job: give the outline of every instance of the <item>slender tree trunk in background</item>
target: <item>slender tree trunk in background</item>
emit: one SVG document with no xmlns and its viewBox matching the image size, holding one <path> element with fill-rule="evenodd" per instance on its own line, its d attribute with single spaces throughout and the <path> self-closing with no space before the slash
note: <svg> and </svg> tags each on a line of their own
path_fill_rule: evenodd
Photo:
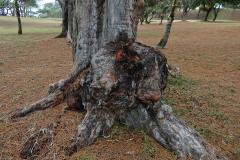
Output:
<svg viewBox="0 0 240 160">
<path fill-rule="evenodd" d="M 185 9 L 184 7 L 181 17 L 182 21 L 186 21 L 185 17 L 188 13 L 190 10 L 187 6 Z"/>
<path fill-rule="evenodd" d="M 76 0 L 69 0 L 68 5 L 68 25 L 67 36 L 67 40 L 72 43 L 73 41 L 72 37 L 73 39 L 74 30 L 73 32 L 74 28 L 74 23 L 75 19 L 74 14 L 76 12 L 75 8 Z"/>
<path fill-rule="evenodd" d="M 159 25 L 161 25 L 163 21 L 164 17 L 162 14 L 160 17 L 160 21 Z"/>
<path fill-rule="evenodd" d="M 62 29 L 61 33 L 55 38 L 60 38 L 65 37 L 67 36 L 68 28 L 68 11 L 69 13 L 68 9 L 69 5 L 68 6 L 69 0 L 58 0 L 60 7 L 61 5 L 62 13 Z"/>
<path fill-rule="evenodd" d="M 19 5 L 18 0 L 15 0 L 16 16 L 17 16 L 18 24 L 18 34 L 21 35 L 22 33 L 22 26 L 20 13 L 19 9 Z"/>
<path fill-rule="evenodd" d="M 207 9 L 206 16 L 205 14 L 204 21 L 208 21 L 208 18 L 211 11 L 212 11 L 213 7 L 209 7 L 211 8 Z"/>
<path fill-rule="evenodd" d="M 173 0 L 171 9 L 168 19 L 165 29 L 165 31 L 163 37 L 157 45 L 158 48 L 165 48 L 166 45 L 168 41 L 171 30 L 172 24 L 174 20 L 175 12 L 175 10 L 177 6 L 176 7 L 177 1 L 178 0 Z"/>
<path fill-rule="evenodd" d="M 213 8 L 214 14 L 213 22 L 215 22 L 220 11 L 220 7 L 216 8 Z"/>
<path fill-rule="evenodd" d="M 49 95 L 41 100 L 12 115 L 12 118 L 17 118 L 25 116 L 33 112 L 49 108 L 65 102 L 72 108 L 84 109 L 87 112 L 75 135 L 69 146 L 65 148 L 65 155 L 70 156 L 82 148 L 93 143 L 100 136 L 106 135 L 106 133 L 113 125 L 115 121 L 120 122 L 134 128 L 144 128 L 157 141 L 166 148 L 178 154 L 179 157 L 191 157 L 197 160 L 203 159 L 216 160 L 221 158 L 216 156 L 213 148 L 194 130 L 188 127 L 185 123 L 178 119 L 172 114 L 172 110 L 169 106 L 162 104 L 160 99 L 167 84 L 168 71 L 166 58 L 160 51 L 140 43 L 136 42 L 138 21 L 143 5 L 144 0 L 75 0 L 73 35 L 74 66 L 71 73 L 64 79 L 54 84 L 51 84 L 49 88 Z M 58 121 L 44 129 L 44 134 L 41 131 L 36 133 L 27 140 L 23 146 L 21 153 L 21 157 L 25 159 L 41 154 L 41 147 L 45 147 L 53 143 L 49 137 L 53 136 L 57 134 L 57 128 L 60 122 Z"/>
<path fill-rule="evenodd" d="M 11 9 L 11 16 L 15 16 L 15 7 L 14 7 L 12 8 Z"/>
<path fill-rule="evenodd" d="M 23 5 L 22 9 L 23 13 L 23 17 L 26 17 L 27 15 L 27 11 L 25 5 Z"/>
<path fill-rule="evenodd" d="M 197 19 L 199 19 L 200 14 L 201 10 L 200 7 L 198 10 Z"/>
</svg>

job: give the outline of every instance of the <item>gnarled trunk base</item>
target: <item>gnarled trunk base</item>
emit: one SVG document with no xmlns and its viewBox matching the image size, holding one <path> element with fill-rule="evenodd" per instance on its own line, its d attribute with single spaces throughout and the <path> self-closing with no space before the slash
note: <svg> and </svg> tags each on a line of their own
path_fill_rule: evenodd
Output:
<svg viewBox="0 0 240 160">
<path fill-rule="evenodd" d="M 79 126 L 76 134 L 69 147 L 65 149 L 66 155 L 70 155 L 76 152 L 81 148 L 94 142 L 96 138 L 105 134 L 113 125 L 115 121 L 121 121 L 130 126 L 136 128 L 145 128 L 160 144 L 176 153 L 181 157 L 191 157 L 194 159 L 219 159 L 212 148 L 201 138 L 197 132 L 187 126 L 181 121 L 172 115 L 170 106 L 160 104 L 160 100 L 162 93 L 166 86 L 168 73 L 166 58 L 157 50 L 139 43 L 134 43 L 130 41 L 126 42 L 121 41 L 113 42 L 108 44 L 91 57 L 91 61 L 83 65 L 77 66 L 69 76 L 55 84 L 51 85 L 48 97 L 27 107 L 21 111 L 14 114 L 12 118 L 16 118 L 25 116 L 34 111 L 46 109 L 66 101 L 71 108 L 75 107 L 79 109 L 83 107 L 87 112 L 86 116 Z M 26 142 L 21 153 L 22 158 L 30 157 L 39 153 L 43 145 L 49 142 L 56 125 L 51 125 L 48 128 L 37 133 Z M 35 146 L 36 138 L 41 145 Z"/>
</svg>

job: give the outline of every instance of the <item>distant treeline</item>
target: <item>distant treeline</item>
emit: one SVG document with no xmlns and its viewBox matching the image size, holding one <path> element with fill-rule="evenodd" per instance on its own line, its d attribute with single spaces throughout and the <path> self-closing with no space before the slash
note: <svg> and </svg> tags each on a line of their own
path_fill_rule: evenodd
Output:
<svg viewBox="0 0 240 160">
<path fill-rule="evenodd" d="M 186 20 L 189 16 L 189 14 L 193 15 L 193 13 L 197 13 L 190 19 L 200 19 L 206 21 L 210 20 L 215 21 L 217 18 L 221 10 L 231 9 L 234 10 L 238 8 L 240 8 L 240 0 L 177 0 L 176 6 L 177 8 L 176 13 L 177 11 L 177 19 L 179 19 Z M 153 18 L 157 18 L 161 19 L 161 21 L 166 18 L 170 11 L 172 7 L 172 0 L 144 0 L 145 2 L 145 8 L 140 19 L 141 24 L 145 23 L 149 24 Z"/>
<path fill-rule="evenodd" d="M 62 12 L 60 7 L 58 3 L 45 3 L 43 7 L 41 8 L 40 9 L 37 3 L 37 0 L 0 0 L 0 15 L 3 16 L 16 16 L 15 1 L 18 1 L 20 13 L 21 17 L 36 17 L 49 18 L 47 17 L 56 18 L 61 18 L 62 16 Z"/>
</svg>

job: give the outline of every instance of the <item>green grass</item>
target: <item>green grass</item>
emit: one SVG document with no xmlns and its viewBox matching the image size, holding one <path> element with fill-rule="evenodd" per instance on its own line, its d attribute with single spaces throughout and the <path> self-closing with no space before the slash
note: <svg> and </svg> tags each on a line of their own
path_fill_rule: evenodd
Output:
<svg viewBox="0 0 240 160">
<path fill-rule="evenodd" d="M 169 77 L 168 82 L 168 87 L 165 92 L 167 92 L 162 99 L 162 103 L 166 103 L 173 107 L 173 114 L 178 117 L 183 118 L 189 125 L 193 127 L 202 135 L 206 138 L 214 141 L 220 138 L 227 142 L 232 141 L 233 137 L 230 136 L 227 132 L 223 132 L 220 128 L 217 128 L 218 125 L 200 124 L 196 123 L 197 121 L 206 119 L 210 119 L 214 122 L 218 122 L 226 124 L 229 123 L 229 119 L 222 110 L 221 112 L 220 106 L 213 96 L 208 90 L 203 93 L 199 93 L 197 88 L 201 87 L 201 81 L 197 81 L 184 77 L 172 78 L 174 77 Z"/>
<path fill-rule="evenodd" d="M 209 113 L 208 111 L 209 115 L 210 116 L 216 119 L 217 120 L 222 120 L 220 121 L 227 120 L 228 120 L 227 116 L 221 111 L 220 111 L 218 106 L 214 103 L 213 102 L 209 102 L 208 106 L 209 104 Z"/>
<path fill-rule="evenodd" d="M 56 33 L 60 32 L 60 29 L 58 28 L 49 28 L 51 27 L 47 28 L 38 27 L 34 28 L 30 27 L 31 28 L 27 27 L 24 27 L 23 25 L 23 34 L 34 33 Z M 1 35 L 15 34 L 13 35 L 17 34 L 17 28 L 10 28 L 0 27 L 0 35 L 3 34 Z"/>
<path fill-rule="evenodd" d="M 13 45 L 17 47 L 22 45 L 26 45 L 26 44 L 45 39 L 47 37 L 53 37 L 55 36 L 50 34 L 55 34 L 60 33 L 61 29 L 60 23 L 61 25 L 61 23 L 60 19 L 51 19 L 31 18 L 22 18 L 23 34 L 18 36 L 17 31 L 17 22 L 16 17 L 1 17 L 0 15 L 0 40 L 1 38 L 0 44 L 2 44 Z"/>
<path fill-rule="evenodd" d="M 240 145 L 239 147 L 235 149 L 234 154 L 234 155 L 236 159 L 236 160 L 240 160 Z"/>
<path fill-rule="evenodd" d="M 110 135 L 109 135 L 111 139 L 117 139 L 122 135 L 128 131 L 126 130 L 130 129 L 126 126 L 119 123 L 116 123 L 111 130 L 111 131 Z"/>
<path fill-rule="evenodd" d="M 61 20 L 59 19 L 52 19 L 34 18 L 22 18 L 22 22 L 23 34 L 34 33 L 55 33 L 60 32 L 61 28 Z M 16 17 L 1 17 L 0 15 L 0 35 L 4 35 L 9 34 L 16 35 L 17 33 L 18 26 Z"/>
<path fill-rule="evenodd" d="M 52 23 L 61 22 L 61 19 L 57 18 L 44 18 L 28 17 L 21 17 L 21 20 L 24 22 L 32 22 L 36 23 L 37 22 L 41 23 L 43 22 L 48 23 Z M 13 21 L 15 22 L 17 19 L 16 17 L 8 16 L 0 16 L 0 20 Z"/>
<path fill-rule="evenodd" d="M 240 57 L 235 57 L 233 61 L 232 59 L 232 62 L 233 66 L 239 70 L 240 70 Z"/>
<path fill-rule="evenodd" d="M 147 133 L 142 130 L 141 132 L 143 135 L 143 140 L 142 149 L 140 154 L 142 155 L 140 156 L 144 158 L 142 159 L 147 159 L 155 157 L 156 151 L 153 144 L 153 139 L 146 134 Z"/>
<path fill-rule="evenodd" d="M 186 77 L 180 76 L 182 77 L 173 78 L 175 77 L 169 77 L 168 81 L 168 85 L 169 85 L 177 89 L 186 90 L 191 89 L 192 86 L 196 84 L 196 81 L 191 80 L 184 78 Z"/>
<path fill-rule="evenodd" d="M 93 156 L 85 154 L 86 155 L 81 155 L 79 158 L 79 160 L 95 160 L 95 158 L 93 158 Z"/>
</svg>

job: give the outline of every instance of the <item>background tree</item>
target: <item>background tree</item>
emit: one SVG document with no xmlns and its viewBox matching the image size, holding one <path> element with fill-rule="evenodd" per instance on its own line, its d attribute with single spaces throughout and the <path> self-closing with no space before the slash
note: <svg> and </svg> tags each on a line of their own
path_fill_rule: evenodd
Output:
<svg viewBox="0 0 240 160">
<path fill-rule="evenodd" d="M 155 7 L 158 2 L 162 1 L 160 0 L 144 0 L 145 4 L 145 5 L 140 17 L 140 22 L 142 25 L 144 21 L 146 24 L 150 24 L 151 22 L 151 21 L 156 13 Z"/>
<path fill-rule="evenodd" d="M 179 8 L 183 9 L 182 10 L 182 12 L 181 17 L 183 21 L 184 19 L 184 17 L 191 11 L 192 7 L 193 4 L 195 0 L 179 0 Z"/>
<path fill-rule="evenodd" d="M 34 15 L 36 13 L 31 10 L 34 8 L 38 8 L 38 5 L 36 0 L 19 0 L 19 2 L 21 14 L 22 17 L 29 17 Z"/>
<path fill-rule="evenodd" d="M 45 3 L 43 7 L 43 8 L 38 10 L 39 16 L 39 17 L 44 18 L 59 18 L 63 17 L 60 15 L 62 14 L 60 6 L 58 3 Z"/>
<path fill-rule="evenodd" d="M 12 7 L 13 9 L 12 2 L 9 0 L 0 0 L 0 15 L 2 16 L 6 16 L 10 13 L 8 12 L 11 12 Z"/>
<path fill-rule="evenodd" d="M 205 12 L 204 21 L 208 21 L 210 13 L 213 13 L 213 17 L 212 21 L 214 21 L 216 20 L 221 8 L 224 8 L 226 6 L 232 6 L 232 8 L 233 8 L 239 5 L 239 0 L 194 0 L 192 6 L 193 9 L 198 8 L 199 8 L 198 17 L 198 19 L 201 11 Z"/>
<path fill-rule="evenodd" d="M 13 1 L 15 2 L 15 6 L 16 14 L 18 22 L 18 35 L 21 35 L 22 33 L 22 26 L 20 12 L 19 5 L 19 1 L 17 0 Z"/>
<path fill-rule="evenodd" d="M 172 3 L 171 9 L 169 14 L 167 23 L 165 29 L 164 34 L 162 38 L 158 44 L 157 45 L 158 48 L 164 48 L 166 45 L 168 41 L 171 30 L 172 24 L 174 20 L 175 14 L 175 10 L 177 6 L 177 0 L 173 0 Z"/>
<path fill-rule="evenodd" d="M 62 30 L 60 34 L 61 35 L 56 36 L 60 38 L 62 37 L 66 37 L 67 36 L 68 28 L 68 19 L 69 15 L 68 15 L 70 11 L 69 8 L 70 6 L 69 5 L 71 0 L 58 0 L 58 2 L 61 8 L 62 12 Z"/>
<path fill-rule="evenodd" d="M 193 8 L 199 7 L 199 10 L 198 17 L 201 11 L 202 11 L 206 12 L 205 16 L 203 20 L 206 21 L 207 21 L 211 11 L 214 9 L 216 2 L 216 0 L 195 0 L 193 4 Z"/>
<path fill-rule="evenodd" d="M 170 11 L 171 7 L 171 1 L 167 0 L 163 0 L 165 1 L 158 2 L 155 6 L 154 9 L 155 7 L 156 16 L 157 14 L 160 19 L 160 23 L 158 24 L 162 24 L 163 20 L 169 11 Z"/>
</svg>

